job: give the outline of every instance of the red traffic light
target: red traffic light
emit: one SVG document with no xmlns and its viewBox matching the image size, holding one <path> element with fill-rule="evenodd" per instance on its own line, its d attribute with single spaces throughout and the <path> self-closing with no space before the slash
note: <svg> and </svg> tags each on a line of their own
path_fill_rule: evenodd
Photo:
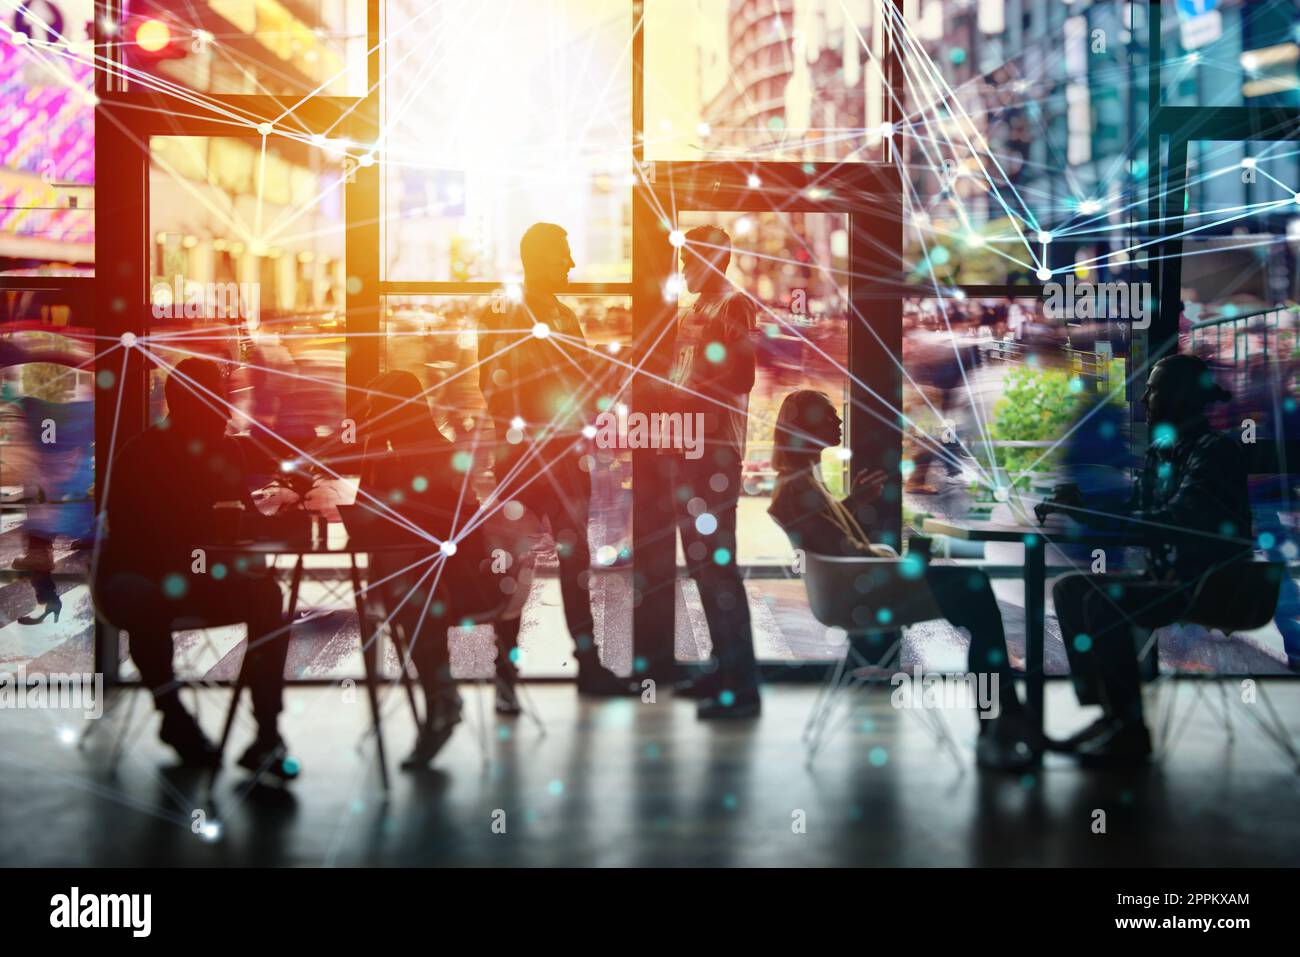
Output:
<svg viewBox="0 0 1300 957">
<path fill-rule="evenodd" d="M 171 30 L 165 22 L 154 18 L 142 19 L 136 26 L 134 33 L 134 41 L 139 48 L 147 53 L 154 54 L 162 52 L 171 42 Z"/>
<path fill-rule="evenodd" d="M 128 39 L 126 48 L 130 58 L 140 65 L 149 65 L 165 59 L 180 59 L 186 57 L 189 52 L 188 44 L 165 20 L 155 17 L 142 17 L 131 22 L 125 32 Z"/>
</svg>

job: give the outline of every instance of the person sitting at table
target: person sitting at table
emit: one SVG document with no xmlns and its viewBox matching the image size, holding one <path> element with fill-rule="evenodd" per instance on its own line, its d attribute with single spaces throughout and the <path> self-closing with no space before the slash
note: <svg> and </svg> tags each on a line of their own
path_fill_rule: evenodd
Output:
<svg viewBox="0 0 1300 957">
<path fill-rule="evenodd" d="M 1245 463 L 1240 445 L 1231 435 L 1212 429 L 1205 418 L 1208 404 L 1230 400 L 1231 394 L 1216 383 L 1209 365 L 1199 357 L 1183 354 L 1164 357 L 1151 368 L 1144 396 L 1152 440 L 1126 509 L 1102 514 L 1100 506 L 1074 514 L 1087 525 L 1137 527 L 1161 539 L 1149 548 L 1146 571 L 1141 574 L 1072 574 L 1059 579 L 1052 592 L 1077 696 L 1082 705 L 1101 705 L 1103 715 L 1080 732 L 1048 747 L 1073 753 L 1084 767 L 1105 767 L 1146 762 L 1152 749 L 1142 707 L 1138 653 L 1151 629 L 1179 621 L 1190 608 L 1198 585 L 1209 573 L 1251 558 L 1252 523 Z M 1060 487 L 1048 503 L 1082 508 L 1086 503 L 1076 486 Z"/>
<path fill-rule="evenodd" d="M 797 548 L 821 555 L 899 558 L 891 547 L 872 544 L 865 527 L 871 525 L 872 505 L 879 497 L 886 477 L 881 471 L 859 474 L 849 495 L 842 500 L 833 497 L 820 476 L 821 450 L 841 444 L 843 423 L 830 399 L 820 391 L 800 390 L 787 395 L 780 406 L 775 430 L 773 464 L 778 476 L 768 512 Z M 914 586 L 929 591 L 947 621 L 970 630 L 969 667 L 973 673 L 991 673 L 996 680 L 998 716 L 978 720 L 977 760 L 981 767 L 998 770 L 1020 770 L 1030 766 L 1041 749 L 1015 690 L 1014 676 L 1009 666 L 1001 615 L 987 575 L 977 569 L 928 564 Z M 850 641 L 864 637 L 850 635 Z"/>
<path fill-rule="evenodd" d="M 212 359 L 187 358 L 174 367 L 164 384 L 168 416 L 126 443 L 114 461 L 104 486 L 107 530 L 92 575 L 97 611 L 107 622 L 128 632 L 130 653 L 163 718 L 159 735 L 188 765 L 217 766 L 221 755 L 181 702 L 173 670 L 173 628 L 194 618 L 209 626 L 245 623 L 248 629 L 245 669 L 258 728 L 257 736 L 238 762 L 255 773 L 266 771 L 286 781 L 297 776 L 300 766 L 290 755 L 278 729 L 288 640 L 281 589 L 264 571 L 226 569 L 222 562 L 196 562 L 196 553 L 217 541 L 215 505 L 242 511 L 245 531 L 260 517 L 252 500 L 240 446 L 225 434 L 230 412 L 222 371 Z"/>
<path fill-rule="evenodd" d="M 425 717 L 414 748 L 402 766 L 409 769 L 426 766 L 446 744 L 461 719 L 462 701 L 451 674 L 447 629 L 470 616 L 489 614 L 496 621 L 518 614 L 532 576 L 524 517 L 512 521 L 498 512 L 482 512 L 465 473 L 453 467 L 456 446 L 437 428 L 419 380 L 409 372 L 393 369 L 370 381 L 358 503 L 376 510 L 387 533 L 380 541 L 412 543 L 412 548 L 375 552 L 370 559 L 371 581 L 382 583 L 377 591 L 388 616 L 403 630 L 425 695 Z M 497 713 L 519 713 L 513 687 L 498 686 Z M 502 547 L 510 557 L 507 570 L 494 574 L 492 547 Z M 454 542 L 454 552 L 443 547 L 443 542 Z"/>
</svg>

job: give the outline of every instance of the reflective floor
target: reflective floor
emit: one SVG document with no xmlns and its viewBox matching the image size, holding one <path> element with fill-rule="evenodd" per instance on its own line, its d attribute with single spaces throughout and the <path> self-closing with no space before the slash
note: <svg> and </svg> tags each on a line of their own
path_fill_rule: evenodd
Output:
<svg viewBox="0 0 1300 957">
<path fill-rule="evenodd" d="M 1237 685 L 1230 685 L 1233 740 L 1216 714 L 1218 689 L 1184 682 L 1178 688 L 1181 714 L 1198 702 L 1165 763 L 1138 773 L 1085 774 L 1056 757 L 1040 773 L 1023 778 L 983 775 L 969 763 L 975 720 L 964 711 L 943 714 L 958 743 L 962 764 L 939 746 L 920 714 L 894 709 L 879 688 L 862 697 L 809 769 L 799 736 L 816 687 L 769 685 L 761 720 L 727 725 L 699 725 L 690 704 L 662 694 L 655 703 L 580 701 L 566 684 L 529 686 L 546 733 L 529 720 L 492 718 L 490 695 L 466 688 L 467 720 L 428 773 L 412 774 L 394 768 L 412 741 L 411 718 L 396 693 L 387 699 L 392 793 L 385 801 L 369 742 L 358 748 L 369 719 L 363 695 L 324 687 L 291 689 L 283 727 L 305 773 L 289 790 L 250 788 L 242 775 L 228 770 L 209 790 L 207 777 L 171 769 L 141 695 L 115 772 L 110 759 L 129 704 L 102 720 L 83 752 L 66 742 L 82 724 L 49 710 L 0 713 L 0 865 L 755 865 L 1222 865 L 1293 865 L 1300 861 L 1300 777 L 1258 730 Z M 1062 734 L 1091 717 L 1075 708 L 1067 684 L 1049 686 L 1049 730 Z M 1266 691 L 1290 728 L 1300 727 L 1300 685 L 1272 682 Z M 201 720 L 215 734 L 228 691 L 201 693 Z M 251 720 L 242 717 L 230 749 L 237 754 L 252 733 Z M 201 833 L 216 822 L 215 841 Z"/>
</svg>

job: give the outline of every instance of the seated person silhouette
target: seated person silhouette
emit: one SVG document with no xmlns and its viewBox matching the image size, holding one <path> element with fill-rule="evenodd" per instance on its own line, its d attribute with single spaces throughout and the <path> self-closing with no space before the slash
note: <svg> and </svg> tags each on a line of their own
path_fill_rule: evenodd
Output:
<svg viewBox="0 0 1300 957">
<path fill-rule="evenodd" d="M 1053 588 L 1054 603 L 1080 704 L 1102 706 L 1102 717 L 1063 742 L 1050 742 L 1049 747 L 1074 753 L 1084 767 L 1105 767 L 1146 762 L 1152 748 L 1142 709 L 1138 655 L 1152 629 L 1178 621 L 1189 611 L 1199 583 L 1210 573 L 1251 558 L 1252 522 L 1244 457 L 1235 438 L 1210 428 L 1205 415 L 1207 405 L 1232 397 L 1214 379 L 1208 364 L 1192 355 L 1171 355 L 1154 364 L 1144 393 L 1152 439 L 1128 505 L 1118 513 L 1099 514 L 1100 508 L 1074 514 L 1087 525 L 1135 527 L 1151 533 L 1156 542 L 1149 548 L 1146 571 L 1141 574 L 1071 574 L 1060 579 Z M 1078 507 L 1086 505 L 1076 486 L 1065 486 L 1038 510 L 1041 519 L 1056 504 Z"/>
<path fill-rule="evenodd" d="M 447 630 L 468 618 L 497 621 L 517 616 L 531 581 L 527 513 L 512 521 L 499 511 L 481 511 L 466 470 L 454 468 L 455 445 L 438 430 L 419 380 L 409 372 L 394 369 L 369 382 L 364 449 L 358 504 L 375 512 L 375 544 L 411 546 L 374 551 L 370 559 L 370 577 L 390 622 L 402 629 L 425 694 L 426 709 L 414 749 L 402 766 L 408 769 L 425 767 L 446 744 L 461 719 L 462 701 L 451 675 Z M 513 685 L 497 687 L 497 713 L 516 715 L 519 711 Z"/>
<path fill-rule="evenodd" d="M 778 476 L 768 512 L 787 534 L 793 546 L 819 555 L 899 558 L 892 548 L 872 544 L 861 520 L 879 496 L 886 477 L 882 471 L 859 475 L 849 496 L 838 501 L 821 480 L 819 461 L 822 450 L 842 443 L 842 422 L 832 402 L 821 392 L 802 390 L 787 394 L 778 413 L 772 460 Z M 987 576 L 975 568 L 928 564 L 914 587 L 928 590 L 945 618 L 955 625 L 969 629 L 971 636 L 968 662 L 972 673 L 988 673 L 996 679 L 998 716 L 978 720 L 977 761 L 981 767 L 997 770 L 1021 770 L 1034 764 L 1040 746 L 1018 698 L 1009 664 L 1000 612 Z M 850 634 L 850 641 L 861 644 L 867 636 Z"/>
<path fill-rule="evenodd" d="M 95 604 L 101 617 L 129 634 L 130 653 L 162 716 L 160 738 L 175 749 L 185 764 L 215 767 L 221 756 L 180 701 L 173 669 L 173 628 L 246 623 L 248 638 L 244 667 L 259 732 L 238 763 L 257 774 L 265 771 L 286 780 L 297 776 L 299 765 L 288 753 L 278 729 L 289 635 L 280 588 L 273 579 L 255 569 L 240 571 L 213 559 L 199 562 L 194 551 L 212 545 L 218 538 L 217 505 L 242 511 L 243 533 L 248 538 L 260 516 L 252 500 L 239 444 L 225 434 L 230 408 L 220 367 L 210 359 L 188 358 L 177 365 L 165 381 L 168 416 L 126 443 L 114 462 L 105 486 L 107 530 L 94 574 Z"/>
</svg>

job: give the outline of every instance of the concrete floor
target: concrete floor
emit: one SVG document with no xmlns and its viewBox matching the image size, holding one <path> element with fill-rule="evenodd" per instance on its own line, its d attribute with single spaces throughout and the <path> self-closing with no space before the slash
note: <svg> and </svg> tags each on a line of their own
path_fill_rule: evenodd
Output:
<svg viewBox="0 0 1300 957">
<path fill-rule="evenodd" d="M 817 689 L 804 685 L 769 685 L 760 721 L 700 726 L 689 703 L 661 694 L 657 703 L 579 701 L 570 685 L 529 686 L 547 727 L 545 736 L 524 720 L 479 723 L 476 690 L 466 689 L 468 721 L 426 774 L 394 772 L 391 796 L 385 801 L 372 758 L 355 747 L 369 720 L 363 696 L 328 687 L 290 689 L 283 728 L 305 772 L 290 789 L 250 789 L 243 775 L 229 770 L 209 789 L 207 777 L 173 769 L 142 703 L 117 772 L 109 768 L 109 753 L 123 714 L 106 718 L 83 752 L 64 742 L 80 724 L 54 711 L 9 711 L 0 725 L 0 865 L 676 865 L 924 865 L 1296 865 L 1300 858 L 1300 777 L 1255 728 L 1234 684 L 1235 744 L 1225 741 L 1222 723 L 1202 704 L 1166 763 L 1138 773 L 1086 774 L 1054 756 L 1040 773 L 1022 778 L 980 774 L 969 763 L 974 721 L 965 711 L 945 714 L 961 748 L 963 766 L 938 747 L 918 714 L 893 709 L 880 689 L 863 698 L 811 769 L 805 766 L 799 732 Z M 1061 734 L 1085 721 L 1065 683 L 1049 686 L 1049 730 Z M 386 728 L 392 765 L 411 744 L 411 720 L 395 694 Z M 1272 682 L 1267 689 L 1290 728 L 1300 728 L 1300 684 Z M 201 692 L 201 720 L 215 734 L 228 691 Z M 216 842 L 198 836 L 196 822 L 222 825 Z M 244 718 L 231 745 L 236 755 L 252 731 Z M 1191 682 L 1178 687 L 1184 707 L 1197 696 Z M 1105 811 L 1106 833 L 1093 833 L 1098 810 Z M 484 765 L 479 733 L 485 733 L 490 762 Z"/>
</svg>

